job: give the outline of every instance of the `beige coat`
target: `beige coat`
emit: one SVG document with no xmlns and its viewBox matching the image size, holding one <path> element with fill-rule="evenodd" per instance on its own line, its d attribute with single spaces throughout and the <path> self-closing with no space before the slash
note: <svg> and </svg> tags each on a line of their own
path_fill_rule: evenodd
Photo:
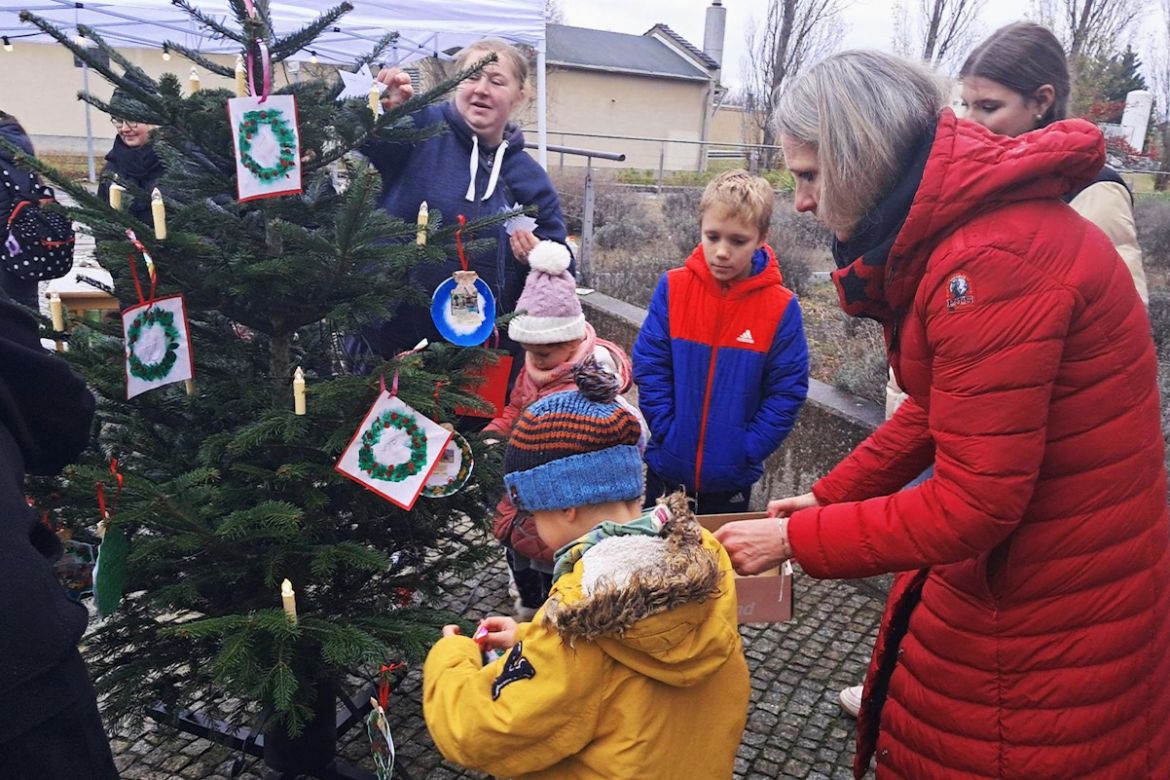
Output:
<svg viewBox="0 0 1170 780">
<path fill-rule="evenodd" d="M 1148 305 L 1148 290 L 1142 262 L 1142 252 L 1137 239 L 1130 192 L 1122 185 L 1116 182 L 1102 181 L 1090 185 L 1080 192 L 1070 203 L 1072 208 L 1103 231 L 1112 242 L 1129 270 L 1141 300 Z"/>
</svg>

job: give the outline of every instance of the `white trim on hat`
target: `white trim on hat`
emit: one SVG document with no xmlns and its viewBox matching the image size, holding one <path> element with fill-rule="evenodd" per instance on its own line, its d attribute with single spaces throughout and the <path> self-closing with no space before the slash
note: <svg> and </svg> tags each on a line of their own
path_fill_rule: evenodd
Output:
<svg viewBox="0 0 1170 780">
<path fill-rule="evenodd" d="M 523 344 L 557 344 L 584 338 L 586 334 L 584 313 L 570 318 L 521 314 L 509 322 L 509 336 L 513 341 Z"/>
</svg>

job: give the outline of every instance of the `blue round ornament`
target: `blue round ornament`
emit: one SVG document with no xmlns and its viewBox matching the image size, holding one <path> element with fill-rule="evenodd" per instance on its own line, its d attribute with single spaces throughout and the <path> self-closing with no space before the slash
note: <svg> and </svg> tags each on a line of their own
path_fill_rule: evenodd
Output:
<svg viewBox="0 0 1170 780">
<path fill-rule="evenodd" d="M 433 293 L 431 307 L 432 320 L 442 337 L 454 344 L 465 347 L 474 346 L 484 343 L 495 329 L 496 306 L 493 294 L 488 285 L 472 271 L 457 271 L 454 276 L 441 283 Z"/>
</svg>

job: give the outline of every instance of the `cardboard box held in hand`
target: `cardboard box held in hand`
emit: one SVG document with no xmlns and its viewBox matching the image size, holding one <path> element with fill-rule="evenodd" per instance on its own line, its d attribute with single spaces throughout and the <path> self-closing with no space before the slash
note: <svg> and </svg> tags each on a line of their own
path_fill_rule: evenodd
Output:
<svg viewBox="0 0 1170 780">
<path fill-rule="evenodd" d="M 786 622 L 793 617 L 793 596 L 792 587 L 793 571 L 791 563 L 787 561 L 780 566 L 757 575 L 747 576 L 736 575 L 736 585 L 739 623 L 753 623 Z M 757 519 L 768 517 L 763 511 L 725 514 L 698 515 L 697 518 L 703 527 L 712 532 L 728 522 Z"/>
</svg>

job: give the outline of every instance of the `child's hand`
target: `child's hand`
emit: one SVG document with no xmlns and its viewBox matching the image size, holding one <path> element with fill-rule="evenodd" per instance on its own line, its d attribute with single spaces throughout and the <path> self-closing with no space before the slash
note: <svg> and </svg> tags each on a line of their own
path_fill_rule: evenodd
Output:
<svg viewBox="0 0 1170 780">
<path fill-rule="evenodd" d="M 457 636 L 461 634 L 461 631 L 459 626 L 455 624 L 449 624 L 442 627 L 442 636 L 445 637 Z"/>
<path fill-rule="evenodd" d="M 491 649 L 506 650 L 512 647 L 515 643 L 516 633 L 518 625 L 513 618 L 502 616 L 489 616 L 482 620 L 476 633 L 476 641 L 484 651 Z"/>
</svg>

